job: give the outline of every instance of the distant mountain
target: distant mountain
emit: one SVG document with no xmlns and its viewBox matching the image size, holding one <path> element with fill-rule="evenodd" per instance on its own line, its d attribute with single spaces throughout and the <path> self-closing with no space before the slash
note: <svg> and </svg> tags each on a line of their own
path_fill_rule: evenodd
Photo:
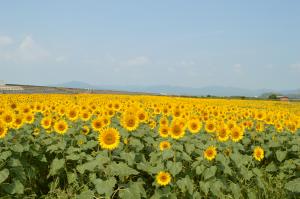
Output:
<svg viewBox="0 0 300 199">
<path fill-rule="evenodd" d="M 233 87 L 213 86 L 196 88 L 186 87 L 170 86 L 166 85 L 148 86 L 141 86 L 131 85 L 127 86 L 121 85 L 92 85 L 84 82 L 76 81 L 73 81 L 65 83 L 51 86 L 74 88 L 84 88 L 104 90 L 128 91 L 133 92 L 138 92 L 159 93 L 169 95 L 182 95 L 205 96 L 209 95 L 218 96 L 244 96 L 249 97 L 262 96 L 269 96 L 268 93 L 276 93 L 289 96 L 290 97 L 294 97 L 299 95 L 300 99 L 300 89 L 294 90 L 288 90 L 278 91 L 270 89 L 256 89 L 258 90 Z"/>
<path fill-rule="evenodd" d="M 50 86 L 59 87 L 74 88 L 79 88 L 83 89 L 92 88 L 96 88 L 96 87 L 87 83 L 78 81 L 70 81 L 72 82 L 61 83 L 63 84 L 48 85 Z"/>
</svg>

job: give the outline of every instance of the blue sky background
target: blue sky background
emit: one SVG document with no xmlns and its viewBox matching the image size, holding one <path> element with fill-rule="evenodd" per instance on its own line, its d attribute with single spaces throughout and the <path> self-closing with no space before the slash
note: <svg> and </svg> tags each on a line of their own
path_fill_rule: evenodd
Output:
<svg viewBox="0 0 300 199">
<path fill-rule="evenodd" d="M 273 0 L 255 1 L 224 1 L 181 1 L 177 0 L 151 1 L 53 1 L 13 1 L 2 1 L 0 5 L 0 79 L 10 83 L 43 84 L 41 85 L 54 84 L 76 80 L 98 85 L 164 85 L 198 87 L 217 85 L 222 86 L 230 86 L 255 89 L 259 88 L 282 89 L 291 89 L 300 88 L 300 1 L 294 0 L 279 1 Z"/>
</svg>

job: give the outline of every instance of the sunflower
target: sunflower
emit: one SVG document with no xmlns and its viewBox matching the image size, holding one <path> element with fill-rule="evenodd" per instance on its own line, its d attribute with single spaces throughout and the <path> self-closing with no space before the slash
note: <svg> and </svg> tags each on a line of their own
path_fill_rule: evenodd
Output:
<svg viewBox="0 0 300 199">
<path fill-rule="evenodd" d="M 147 119 L 147 115 L 145 111 L 144 110 L 140 110 L 139 112 L 138 110 L 137 116 L 140 122 L 145 122 Z"/>
<path fill-rule="evenodd" d="M 21 107 L 21 112 L 25 114 L 30 113 L 31 112 L 31 108 L 27 105 Z"/>
<path fill-rule="evenodd" d="M 35 136 L 38 136 L 40 133 L 40 128 L 35 128 L 33 132 L 34 137 Z"/>
<path fill-rule="evenodd" d="M 236 126 L 232 128 L 230 132 L 231 138 L 234 142 L 236 142 L 240 141 L 243 137 L 244 134 L 243 129 L 237 126 Z"/>
<path fill-rule="evenodd" d="M 67 121 L 61 120 L 59 121 L 54 124 L 54 128 L 57 133 L 61 134 L 65 134 L 67 132 L 68 128 L 68 124 L 65 122 Z"/>
<path fill-rule="evenodd" d="M 159 122 L 161 126 L 165 126 L 169 125 L 169 122 L 167 117 L 161 117 L 159 121 Z"/>
<path fill-rule="evenodd" d="M 282 124 L 278 122 L 278 123 L 275 124 L 276 131 L 279 133 L 281 133 L 283 130 L 283 125 Z"/>
<path fill-rule="evenodd" d="M 4 123 L 0 121 L 0 138 L 4 138 L 6 135 L 8 131 L 8 130 Z"/>
<path fill-rule="evenodd" d="M 166 116 L 167 115 L 169 115 L 169 110 L 167 106 L 164 106 L 162 109 L 162 114 Z"/>
<path fill-rule="evenodd" d="M 165 150 L 170 148 L 171 146 L 170 142 L 166 141 L 162 141 L 161 143 L 160 141 L 159 147 L 161 151 Z"/>
<path fill-rule="evenodd" d="M 105 127 L 110 125 L 111 124 L 111 120 L 110 117 L 106 116 L 102 116 L 104 117 L 101 117 L 102 122 L 104 126 Z"/>
<path fill-rule="evenodd" d="M 113 110 L 108 110 L 107 114 L 109 117 L 113 117 L 115 115 L 115 111 Z"/>
<path fill-rule="evenodd" d="M 154 119 L 150 119 L 148 123 L 149 123 L 149 124 L 150 129 L 154 130 L 152 129 L 156 128 L 157 125 L 155 120 Z"/>
<path fill-rule="evenodd" d="M 100 131 L 103 127 L 104 126 L 101 118 L 97 118 L 93 120 L 92 123 L 92 127 L 94 131 Z"/>
<path fill-rule="evenodd" d="M 118 101 L 114 103 L 113 107 L 115 111 L 119 111 L 121 107 L 120 101 L 119 103 Z"/>
<path fill-rule="evenodd" d="M 82 128 L 81 132 L 86 135 L 90 132 L 90 128 L 86 125 L 85 124 Z"/>
<path fill-rule="evenodd" d="M 176 121 L 177 120 L 173 121 L 169 130 L 169 132 L 172 138 L 177 139 L 178 139 L 182 138 L 185 134 L 185 130 L 181 123 Z"/>
<path fill-rule="evenodd" d="M 24 123 L 24 120 L 22 115 L 18 115 L 18 117 L 17 115 L 14 121 L 13 127 L 16 129 L 17 129 L 21 128 Z"/>
<path fill-rule="evenodd" d="M 216 157 L 217 154 L 216 147 L 212 146 L 209 146 L 204 152 L 204 156 L 207 160 L 211 161 L 212 160 Z"/>
<path fill-rule="evenodd" d="M 165 138 L 169 136 L 169 127 L 167 126 L 160 126 L 159 131 L 160 136 Z"/>
<path fill-rule="evenodd" d="M 229 138 L 229 131 L 226 126 L 227 125 L 222 125 L 218 128 L 217 133 L 217 137 L 219 141 L 223 142 L 228 140 Z"/>
<path fill-rule="evenodd" d="M 29 113 L 28 113 L 24 115 L 24 119 L 26 123 L 31 124 L 33 123 L 35 118 L 34 115 L 35 114 Z"/>
<path fill-rule="evenodd" d="M 195 134 L 196 133 L 197 133 L 201 130 L 202 126 L 202 124 L 199 119 L 195 118 L 188 121 L 188 128 L 190 132 Z"/>
<path fill-rule="evenodd" d="M 75 108 L 71 108 L 67 113 L 67 118 L 72 121 L 73 121 L 77 120 L 79 116 L 78 112 Z"/>
<path fill-rule="evenodd" d="M 84 111 L 80 113 L 80 118 L 84 121 L 88 121 L 91 117 L 91 115 L 89 111 Z"/>
<path fill-rule="evenodd" d="M 167 172 L 162 171 L 160 172 L 156 175 L 156 181 L 160 186 L 164 186 L 168 185 L 171 181 L 171 175 Z"/>
<path fill-rule="evenodd" d="M 253 156 L 256 160 L 261 161 L 264 157 L 264 152 L 263 148 L 262 148 L 258 146 L 256 147 L 255 147 L 253 152 Z"/>
<path fill-rule="evenodd" d="M 118 147 L 120 142 L 120 135 L 117 129 L 113 128 L 107 128 L 103 130 L 102 130 L 99 135 L 98 140 L 100 146 L 104 149 L 112 150 Z"/>
<path fill-rule="evenodd" d="M 121 120 L 121 124 L 123 127 L 124 128 L 128 131 L 133 131 L 137 128 L 139 124 L 139 120 L 138 119 L 135 115 L 131 114 L 126 114 L 122 116 Z"/>
<path fill-rule="evenodd" d="M 256 111 L 255 116 L 256 119 L 261 121 L 265 119 L 266 117 L 266 113 L 263 111 Z"/>
<path fill-rule="evenodd" d="M 50 128 L 52 123 L 52 119 L 49 117 L 44 117 L 41 121 L 41 126 L 45 129 L 46 129 Z"/>
<path fill-rule="evenodd" d="M 205 128 L 206 132 L 211 133 L 215 132 L 216 130 L 216 123 L 214 121 L 210 120 L 208 120 L 205 125 Z"/>
<path fill-rule="evenodd" d="M 15 115 L 11 112 L 7 111 L 8 112 L 4 112 L 1 116 L 2 121 L 7 125 L 9 126 L 13 124 L 14 119 Z"/>
<path fill-rule="evenodd" d="M 124 138 L 123 143 L 124 141 L 125 146 L 126 145 L 129 143 L 129 139 L 128 138 Z"/>
<path fill-rule="evenodd" d="M 236 122 L 232 120 L 230 120 L 227 122 L 227 126 L 229 130 L 230 130 L 236 126 Z"/>
<path fill-rule="evenodd" d="M 297 127 L 295 123 L 291 122 L 289 122 L 287 126 L 288 130 L 292 133 L 295 133 L 297 131 Z"/>
<path fill-rule="evenodd" d="M 173 108 L 173 115 L 175 118 L 179 118 L 181 115 L 181 110 L 179 108 L 175 108 L 174 110 Z"/>
<path fill-rule="evenodd" d="M 59 115 L 62 116 L 66 114 L 66 109 L 63 105 L 63 107 L 59 107 L 57 112 L 58 112 Z"/>
<path fill-rule="evenodd" d="M 258 122 L 256 123 L 256 127 L 255 127 L 257 132 L 263 132 L 265 128 L 265 124 L 262 122 Z"/>
</svg>

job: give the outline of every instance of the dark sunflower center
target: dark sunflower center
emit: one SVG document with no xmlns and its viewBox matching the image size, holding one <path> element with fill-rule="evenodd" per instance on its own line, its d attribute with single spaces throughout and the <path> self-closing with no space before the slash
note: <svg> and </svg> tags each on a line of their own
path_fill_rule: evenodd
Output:
<svg viewBox="0 0 300 199">
<path fill-rule="evenodd" d="M 135 123 L 134 119 L 129 119 L 127 122 L 127 126 L 129 127 L 133 127 Z"/>
<path fill-rule="evenodd" d="M 8 114 L 5 118 L 6 123 L 7 122 L 11 122 L 12 121 L 12 117 L 9 115 Z"/>
<path fill-rule="evenodd" d="M 140 121 L 141 120 L 145 119 L 145 115 L 144 114 L 140 114 L 139 117 Z"/>
<path fill-rule="evenodd" d="M 163 181 L 163 182 L 167 180 L 167 176 L 166 175 L 162 175 L 161 177 L 161 181 Z"/>
<path fill-rule="evenodd" d="M 208 127 L 209 130 L 213 130 L 214 126 L 213 124 L 209 124 Z"/>
<path fill-rule="evenodd" d="M 208 158 L 209 157 L 213 156 L 213 151 L 212 150 L 208 150 L 207 153 Z"/>
<path fill-rule="evenodd" d="M 192 123 L 191 128 L 193 129 L 191 130 L 196 130 L 198 126 L 197 125 L 196 123 Z"/>
<path fill-rule="evenodd" d="M 65 129 L 65 125 L 63 124 L 59 124 L 58 128 L 61 132 L 62 131 Z"/>
<path fill-rule="evenodd" d="M 112 134 L 107 134 L 104 138 L 104 140 L 105 144 L 110 145 L 114 143 L 115 143 L 115 136 Z"/>
<path fill-rule="evenodd" d="M 180 126 L 176 125 L 177 126 L 174 126 L 173 130 L 173 134 L 177 136 L 181 134 L 181 130 Z"/>
<path fill-rule="evenodd" d="M 101 122 L 97 121 L 96 123 L 95 121 L 95 126 L 96 128 L 100 128 L 101 126 Z"/>
</svg>

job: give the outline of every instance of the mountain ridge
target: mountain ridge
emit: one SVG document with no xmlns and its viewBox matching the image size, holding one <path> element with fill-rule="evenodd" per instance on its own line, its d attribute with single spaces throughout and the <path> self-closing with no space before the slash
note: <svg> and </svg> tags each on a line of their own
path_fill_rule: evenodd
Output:
<svg viewBox="0 0 300 199">
<path fill-rule="evenodd" d="M 292 96 L 296 98 L 300 98 L 300 89 L 281 90 L 267 89 L 248 89 L 236 87 L 212 86 L 208 86 L 196 88 L 190 87 L 178 86 L 162 85 L 148 86 L 126 85 L 94 85 L 87 83 L 79 81 L 69 81 L 71 82 L 60 83 L 62 84 L 50 85 L 52 86 L 74 88 L 92 89 L 105 90 L 112 90 L 121 91 L 138 92 L 159 93 L 169 95 L 184 95 L 205 96 L 209 95 L 216 96 L 226 96 L 224 97 L 235 96 L 257 97 L 267 93 L 277 93 L 283 95 L 288 95 Z"/>
</svg>

